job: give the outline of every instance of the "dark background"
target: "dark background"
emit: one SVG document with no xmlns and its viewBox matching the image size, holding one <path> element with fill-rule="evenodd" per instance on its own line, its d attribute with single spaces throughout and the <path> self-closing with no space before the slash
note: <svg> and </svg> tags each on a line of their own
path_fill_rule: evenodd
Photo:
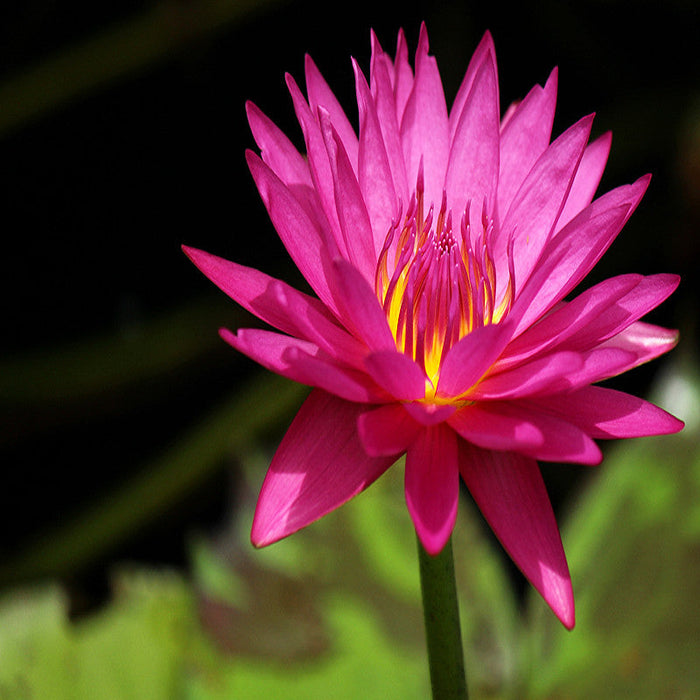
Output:
<svg viewBox="0 0 700 700">
<path fill-rule="evenodd" d="M 124 558 L 183 563 L 187 533 L 217 526 L 232 503 L 231 470 L 224 464 L 130 535 L 65 570 L 17 569 L 11 565 L 27 549 L 137 475 L 222 398 L 236 392 L 256 369 L 217 339 L 217 326 L 249 322 L 184 259 L 179 246 L 185 242 L 296 282 L 296 276 L 264 212 L 244 163 L 244 149 L 255 147 L 245 121 L 244 100 L 253 100 L 301 145 L 282 75 L 289 70 L 303 85 L 303 56 L 309 52 L 350 114 L 355 115 L 350 55 L 368 70 L 370 26 L 386 50 L 393 51 L 399 26 L 404 28 L 413 52 L 421 20 L 425 20 L 449 100 L 454 96 L 474 47 L 488 27 L 496 43 L 503 108 L 546 79 L 553 66 L 560 66 L 556 135 L 585 113 L 597 112 L 593 136 L 612 129 L 613 148 L 601 191 L 632 181 L 649 171 L 653 182 L 639 209 L 589 281 L 624 272 L 676 272 L 683 275 L 682 287 L 650 320 L 682 329 L 681 353 L 694 353 L 700 207 L 700 76 L 698 7 L 689 0 L 664 2 L 488 3 L 328 3 L 292 0 L 257 3 L 186 1 L 99 3 L 29 0 L 4 3 L 0 15 L 0 175 L 4 272 L 0 277 L 3 314 L 0 368 L 0 463 L 3 467 L 0 587 L 40 575 L 61 575 L 74 589 L 95 591 L 113 562 Z M 615 386 L 645 395 L 662 361 L 617 380 Z M 560 508 L 582 473 L 576 468 L 547 480 Z M 146 355 L 152 359 L 148 371 L 136 368 Z"/>
</svg>

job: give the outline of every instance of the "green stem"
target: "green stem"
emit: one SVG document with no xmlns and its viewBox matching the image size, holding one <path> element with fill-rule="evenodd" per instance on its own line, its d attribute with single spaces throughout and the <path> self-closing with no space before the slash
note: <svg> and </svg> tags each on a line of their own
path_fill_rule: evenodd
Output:
<svg viewBox="0 0 700 700">
<path fill-rule="evenodd" d="M 437 556 L 428 555 L 419 540 L 418 544 L 421 585 L 427 645 L 433 700 L 466 700 L 468 696 L 465 675 L 451 538 Z"/>
</svg>

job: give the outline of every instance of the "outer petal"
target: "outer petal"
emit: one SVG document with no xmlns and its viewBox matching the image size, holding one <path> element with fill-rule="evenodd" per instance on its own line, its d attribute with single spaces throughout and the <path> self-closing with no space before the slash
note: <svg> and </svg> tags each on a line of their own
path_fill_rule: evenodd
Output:
<svg viewBox="0 0 700 700">
<path fill-rule="evenodd" d="M 498 181 L 498 204 L 500 215 L 505 215 L 515 194 L 534 164 L 548 146 L 554 117 L 557 88 L 557 69 L 550 76 L 544 88 L 536 85 L 515 109 L 512 116 L 502 130 L 500 142 L 500 171 Z"/>
<path fill-rule="evenodd" d="M 476 329 L 467 335 L 451 348 L 444 359 L 441 367 L 437 390 L 439 395 L 445 397 L 451 397 L 460 396 L 476 383 L 482 377 L 501 354 L 512 334 L 512 326 L 506 323 L 501 324 L 493 324 Z"/>
<path fill-rule="evenodd" d="M 591 143 L 586 147 L 563 210 L 557 223 L 557 230 L 561 229 L 567 223 L 576 215 L 591 203 L 602 176 L 609 155 L 612 137 L 611 133 L 607 132 Z"/>
<path fill-rule="evenodd" d="M 331 121 L 348 155 L 350 163 L 356 169 L 358 149 L 358 138 L 348 118 L 337 99 L 310 56 L 305 55 L 305 73 L 307 93 L 312 114 L 317 112 L 320 106 L 330 115 Z"/>
<path fill-rule="evenodd" d="M 555 352 L 513 369 L 493 374 L 485 379 L 466 395 L 470 398 L 491 399 L 516 398 L 555 393 L 572 390 L 616 375 L 633 366 L 636 358 L 635 354 L 627 348 L 609 347 L 603 346 L 584 353 L 577 353 L 570 351 Z"/>
<path fill-rule="evenodd" d="M 480 211 L 485 199 L 489 213 L 495 209 L 499 167 L 499 157 L 500 123 L 497 76 L 494 62 L 486 59 L 478 72 L 452 141 L 445 180 L 445 187 L 450 205 L 460 210 L 470 201 Z"/>
<path fill-rule="evenodd" d="M 287 250 L 301 272 L 322 301 L 331 309 L 336 309 L 335 304 L 329 290 L 321 262 L 328 259 L 327 249 L 319 231 L 290 191 L 272 171 L 259 157 L 251 152 L 246 152 L 248 164 L 271 220 Z"/>
<path fill-rule="evenodd" d="M 527 403 L 537 410 L 548 412 L 572 422 L 596 439 L 615 438 L 628 438 L 675 433 L 683 429 L 684 423 L 662 409 L 644 400 L 619 391 L 597 386 L 588 386 L 573 392 L 532 399 Z"/>
<path fill-rule="evenodd" d="M 464 77 L 461 83 L 450 111 L 449 119 L 450 131 L 450 143 L 451 143 L 455 133 L 464 108 L 472 88 L 477 72 L 485 60 L 490 60 L 496 67 L 496 56 L 494 44 L 490 32 L 486 31 L 479 44 L 473 54 Z"/>
<path fill-rule="evenodd" d="M 292 99 L 296 115 L 303 132 L 306 147 L 307 157 L 313 184 L 325 218 L 329 235 L 325 237 L 330 248 L 330 241 L 334 242 L 341 255 L 348 257 L 335 206 L 335 197 L 332 172 L 323 136 L 317 119 L 317 115 L 312 112 L 297 84 L 291 76 L 287 74 L 286 79 L 288 88 Z M 331 250 L 333 256 L 337 251 Z"/>
<path fill-rule="evenodd" d="M 262 159 L 287 186 L 298 184 L 312 186 L 311 177 L 307 161 L 297 150 L 285 134 L 255 105 L 251 102 L 246 102 L 246 108 L 249 124 L 255 140 L 261 151 Z"/>
<path fill-rule="evenodd" d="M 516 451 L 539 460 L 599 465 L 603 455 L 591 438 L 580 428 L 565 420 L 536 410 L 530 405 L 525 405 L 514 402 L 481 402 L 462 409 L 449 418 L 448 422 L 463 438 L 482 448 L 504 451 Z"/>
<path fill-rule="evenodd" d="M 422 426 L 409 415 L 399 403 L 392 403 L 375 408 L 371 408 L 361 415 L 358 420 L 358 431 L 363 445 L 367 454 L 374 456 L 397 456 L 406 451 L 422 431 Z"/>
<path fill-rule="evenodd" d="M 389 58 L 381 49 L 374 33 L 372 33 L 372 55 L 370 69 L 370 81 L 372 100 L 376 114 L 377 122 L 382 134 L 384 145 L 392 173 L 392 177 L 397 196 L 406 204 L 409 200 L 409 191 L 406 175 L 405 164 L 399 129 L 400 124 L 392 81 L 393 67 Z M 362 134 L 362 108 L 369 105 L 364 89 L 366 82 L 362 75 L 357 84 L 358 102 L 360 109 L 360 131 Z"/>
<path fill-rule="evenodd" d="M 373 483 L 393 462 L 393 457 L 370 457 L 364 451 L 357 432 L 357 419 L 367 406 L 341 400 L 320 390 L 315 390 L 310 394 L 295 418 L 277 450 L 262 486 L 253 522 L 251 538 L 254 545 L 260 547 L 270 544 L 302 528 L 338 507 Z"/>
<path fill-rule="evenodd" d="M 383 117 L 394 122 L 383 126 L 376 110 L 375 104 L 366 81 L 357 64 L 353 61 L 360 120 L 360 141 L 358 175 L 359 183 L 371 222 L 374 246 L 374 261 L 376 262 L 391 224 L 398 212 L 395 184 L 395 174 L 401 182 L 401 176 L 399 172 L 394 173 L 394 169 L 403 171 L 403 157 L 400 151 L 400 141 L 393 106 L 393 95 L 387 95 L 385 90 L 390 90 L 390 84 L 381 92 L 389 113 Z M 385 145 L 385 138 L 392 139 L 392 151 L 390 163 L 389 151 Z M 386 82 L 390 80 L 383 65 L 378 69 Z M 405 191 L 405 172 L 398 191 Z"/>
<path fill-rule="evenodd" d="M 316 299 L 296 290 L 285 283 L 257 270 L 234 263 L 200 250 L 183 246 L 184 251 L 199 269 L 223 291 L 247 310 L 262 320 L 284 332 L 314 343 L 333 356 L 355 366 L 360 366 L 366 353 L 366 348 L 336 323 L 323 304 Z"/>
<path fill-rule="evenodd" d="M 628 274 L 608 279 L 588 289 L 570 302 L 562 304 L 511 342 L 498 365 L 499 369 L 504 366 L 509 367 L 523 362 L 552 348 L 563 349 L 587 349 L 591 346 L 579 347 L 578 343 L 571 347 L 562 348 L 561 344 L 580 330 L 586 331 L 591 325 L 595 325 L 598 319 L 616 307 L 617 303 L 638 286 L 644 278 L 640 275 Z"/>
<path fill-rule="evenodd" d="M 421 162 L 423 163 L 425 183 L 425 211 L 433 203 L 437 208 L 441 200 L 449 149 L 448 117 L 443 89 L 435 58 L 428 55 L 428 43 L 427 32 L 422 25 L 416 57 L 416 74 L 411 95 L 406 106 L 401 124 L 401 134 L 406 164 L 409 188 L 415 186 Z"/>
<path fill-rule="evenodd" d="M 457 463 L 457 438 L 454 432 L 445 425 L 437 425 L 423 430 L 408 449 L 405 470 L 405 489 L 407 505 L 420 540 L 427 552 L 432 555 L 438 554 L 445 545 L 453 530 L 458 507 L 459 489 L 459 475 Z"/>
<path fill-rule="evenodd" d="M 512 237 L 514 248 L 515 289 L 519 289 L 530 276 L 545 246 L 550 239 L 568 193 L 589 136 L 593 117 L 589 116 L 580 120 L 556 139 L 536 162 L 516 194 L 503 220 L 496 255 L 504 255 L 508 240 Z"/>
<path fill-rule="evenodd" d="M 509 555 L 567 628 L 572 629 L 575 623 L 573 594 L 569 572 L 554 514 L 537 463 L 533 459 L 513 453 L 486 451 L 462 442 L 459 453 L 459 466 L 462 477 L 484 516 Z"/>
<path fill-rule="evenodd" d="M 406 401 L 418 400 L 425 396 L 426 378 L 425 373 L 413 359 L 395 350 L 383 350 L 368 355 L 365 360 L 365 367 L 372 378 L 391 395 L 399 400 Z"/>
<path fill-rule="evenodd" d="M 339 136 L 331 123 L 327 113 L 319 108 L 319 114 L 324 139 L 332 172 L 336 210 L 349 261 L 359 270 L 368 281 L 373 280 L 376 260 L 374 238 L 371 224 L 360 187 Z"/>
<path fill-rule="evenodd" d="M 627 352 L 630 356 L 630 361 L 618 370 L 616 374 L 631 369 L 654 359 L 672 349 L 678 343 L 679 337 L 678 331 L 661 327 L 638 321 L 599 346 L 600 350 L 615 350 L 619 352 Z"/>
<path fill-rule="evenodd" d="M 390 396 L 376 385 L 367 374 L 348 368 L 340 367 L 330 358 L 319 352 L 315 345 L 295 338 L 260 329 L 240 329 L 236 335 L 224 328 L 220 330 L 221 337 L 233 347 L 271 371 L 300 383 L 321 388 L 350 401 L 359 402 L 382 402 L 390 400 Z"/>
<path fill-rule="evenodd" d="M 648 185 L 649 177 L 645 176 L 631 185 L 619 187 L 601 196 L 556 234 L 543 251 L 534 273 L 521 290 L 516 289 L 517 298 L 508 317 L 517 319 L 518 333 L 531 325 L 573 289 L 593 267 L 608 248 L 640 201 Z"/>
<path fill-rule="evenodd" d="M 334 261 L 331 268 L 332 272 L 332 290 L 345 325 L 372 350 L 395 350 L 396 346 L 384 312 L 377 298 L 365 278 L 347 261 L 340 259 Z"/>
</svg>

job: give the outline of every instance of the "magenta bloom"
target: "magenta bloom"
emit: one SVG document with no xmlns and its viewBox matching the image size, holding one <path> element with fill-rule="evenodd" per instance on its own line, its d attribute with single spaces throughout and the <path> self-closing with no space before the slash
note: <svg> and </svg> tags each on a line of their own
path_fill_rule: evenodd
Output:
<svg viewBox="0 0 700 700">
<path fill-rule="evenodd" d="M 422 27 L 413 72 L 402 32 L 393 62 L 373 36 L 369 81 L 354 62 L 360 136 L 310 58 L 306 59 L 306 98 L 289 75 L 287 83 L 304 137 L 306 158 L 254 104 L 247 105 L 249 122 L 261 155 L 247 152 L 248 165 L 271 219 L 288 251 L 317 298 L 257 271 L 188 247 L 186 252 L 202 272 L 238 303 L 281 332 L 256 329 L 220 330 L 226 342 L 272 371 L 313 387 L 276 453 L 262 487 L 252 529 L 252 543 L 262 547 L 299 530 L 364 490 L 405 452 L 405 499 L 419 538 L 429 553 L 438 554 L 451 534 L 457 513 L 460 475 L 507 552 L 567 627 L 574 626 L 573 593 L 561 539 L 536 460 L 598 464 L 602 455 L 594 440 L 678 432 L 683 423 L 644 400 L 593 384 L 655 358 L 675 346 L 678 333 L 638 321 L 678 287 L 678 276 L 626 274 L 601 282 L 568 301 L 563 301 L 603 255 L 643 197 L 649 176 L 593 199 L 608 157 L 610 133 L 588 143 L 593 116 L 584 117 L 550 143 L 556 96 L 556 70 L 501 117 L 495 51 L 488 32 L 477 48 L 451 109 L 447 108 L 438 69 Z"/>
</svg>

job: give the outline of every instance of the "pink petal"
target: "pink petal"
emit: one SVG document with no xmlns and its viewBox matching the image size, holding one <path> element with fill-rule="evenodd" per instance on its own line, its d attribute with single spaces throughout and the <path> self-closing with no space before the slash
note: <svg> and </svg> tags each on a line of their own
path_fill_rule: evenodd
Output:
<svg viewBox="0 0 700 700">
<path fill-rule="evenodd" d="M 413 90 L 414 77 L 408 58 L 408 47 L 403 30 L 399 30 L 397 41 L 396 55 L 394 63 L 394 73 L 392 82 L 394 90 L 396 108 L 397 122 L 401 124 L 406 105 Z"/>
<path fill-rule="evenodd" d="M 358 341 L 337 325 L 323 304 L 316 299 L 296 290 L 285 283 L 255 269 L 243 266 L 197 249 L 184 246 L 183 250 L 198 268 L 223 291 L 247 310 L 262 320 L 284 332 L 314 343 L 330 354 L 354 365 L 360 365 L 367 351 Z"/>
<path fill-rule="evenodd" d="M 392 79 L 394 69 L 390 59 L 382 50 L 372 31 L 372 56 L 370 66 L 370 93 L 366 93 L 366 81 L 358 68 L 358 74 L 361 79 L 357 81 L 356 88 L 360 110 L 360 119 L 362 123 L 362 110 L 367 107 L 376 115 L 377 123 L 381 131 L 382 138 L 390 166 L 396 196 L 403 202 L 409 202 L 409 190 L 399 128 L 400 124 Z M 372 124 L 372 129 L 377 127 Z"/>
<path fill-rule="evenodd" d="M 516 398 L 554 390 L 562 391 L 568 388 L 567 378 L 579 373 L 584 367 L 584 360 L 581 354 L 572 352 L 561 352 L 548 355 L 516 368 L 492 374 L 486 377 L 468 393 L 468 399 L 490 399 Z"/>
<path fill-rule="evenodd" d="M 365 357 L 365 366 L 368 372 L 375 382 L 395 398 L 402 401 L 411 401 L 424 398 L 426 389 L 426 378 L 425 373 L 414 360 L 394 349 L 375 352 Z"/>
<path fill-rule="evenodd" d="M 650 361 L 672 349 L 678 343 L 679 337 L 678 331 L 661 327 L 643 322 L 637 321 L 624 330 L 603 343 L 599 347 L 601 351 L 614 351 L 627 353 L 629 360 L 615 374 L 623 372 Z M 615 375 L 607 375 L 603 378 Z"/>
<path fill-rule="evenodd" d="M 320 390 L 314 390 L 302 406 L 277 450 L 262 486 L 253 522 L 251 540 L 257 548 L 270 544 L 302 528 L 338 507 L 373 483 L 392 463 L 393 457 L 370 457 L 365 453 L 357 432 L 357 418 L 367 409 L 363 405 L 344 401 Z"/>
<path fill-rule="evenodd" d="M 573 392 L 532 399 L 528 402 L 537 410 L 546 411 L 572 422 L 596 439 L 615 438 L 628 438 L 676 433 L 681 430 L 685 424 L 662 409 L 644 400 L 616 390 L 594 386 L 586 386 Z"/>
<path fill-rule="evenodd" d="M 405 452 L 418 436 L 422 429 L 421 424 L 412 419 L 399 403 L 392 403 L 375 408 L 371 408 L 361 415 L 358 420 L 358 431 L 365 450 L 370 456 L 397 456 Z"/>
<path fill-rule="evenodd" d="M 564 303 L 527 330 L 509 344 L 503 358 L 498 364 L 498 368 L 519 364 L 533 356 L 555 348 L 560 349 L 589 349 L 585 347 L 561 347 L 561 343 L 579 331 L 587 328 L 612 308 L 617 308 L 617 302 L 637 286 L 643 278 L 641 275 L 627 274 L 608 279 L 590 288 L 568 303 Z"/>
<path fill-rule="evenodd" d="M 459 467 L 461 475 L 478 506 L 505 549 L 526 577 L 542 596 L 563 624 L 569 629 L 573 628 L 575 621 L 573 593 L 568 568 L 554 514 L 536 460 L 510 452 L 485 451 L 462 441 L 459 452 Z"/>
<path fill-rule="evenodd" d="M 544 88 L 536 85 L 515 109 L 507 124 L 503 127 L 500 139 L 500 165 L 498 181 L 498 208 L 503 216 L 508 210 L 513 198 L 529 171 L 548 146 L 550 139 L 555 109 L 557 89 L 557 72 L 555 68 L 551 74 Z"/>
<path fill-rule="evenodd" d="M 512 326 L 506 323 L 485 326 L 475 329 L 464 337 L 449 350 L 441 365 L 437 389 L 438 395 L 442 397 L 453 397 L 460 396 L 477 383 L 497 359 L 505 347 L 512 334 Z"/>
<path fill-rule="evenodd" d="M 335 206 L 335 196 L 333 184 L 333 176 L 323 135 L 315 115 L 310 108 L 293 78 L 287 74 L 286 80 L 293 103 L 296 115 L 303 132 L 306 147 L 308 163 L 312 179 L 330 235 L 326 237 L 328 246 L 331 241 L 335 243 L 336 249 L 343 257 L 348 257 Z M 337 251 L 331 251 L 332 255 Z"/>
<path fill-rule="evenodd" d="M 287 250 L 302 274 L 326 306 L 333 310 L 336 308 L 324 274 L 322 261 L 328 260 L 328 252 L 319 232 L 290 191 L 272 171 L 258 156 L 249 151 L 246 155 L 250 170 L 272 222 Z"/>
<path fill-rule="evenodd" d="M 330 115 L 330 119 L 341 141 L 353 168 L 356 168 L 358 160 L 358 138 L 345 112 L 308 53 L 305 57 L 305 76 L 309 105 L 312 114 L 316 114 L 320 106 Z"/>
<path fill-rule="evenodd" d="M 331 268 L 331 283 L 334 296 L 342 318 L 347 327 L 372 350 L 396 350 L 396 345 L 381 304 L 367 281 L 351 264 L 339 258 L 333 262 Z"/>
<path fill-rule="evenodd" d="M 470 60 L 467 70 L 459 88 L 449 114 L 450 142 L 451 144 L 464 108 L 470 93 L 476 76 L 484 61 L 489 61 L 496 67 L 496 56 L 494 43 L 490 32 L 486 31 Z M 497 103 L 496 108 L 500 114 L 500 109 Z"/>
<path fill-rule="evenodd" d="M 271 371 L 294 381 L 311 386 L 318 387 L 347 400 L 358 402 L 379 402 L 389 400 L 389 396 L 383 391 L 363 372 L 338 366 L 332 359 L 319 352 L 315 345 L 295 338 L 260 329 L 240 329 L 236 335 L 225 328 L 220 330 L 221 337 L 233 347 Z"/>
<path fill-rule="evenodd" d="M 629 348 L 604 345 L 589 351 L 578 353 L 570 351 L 556 352 L 533 360 L 514 369 L 496 373 L 488 377 L 468 394 L 468 398 L 481 398 L 486 399 L 527 397 L 568 391 L 612 377 L 625 371 L 635 365 L 636 355 Z"/>
<path fill-rule="evenodd" d="M 420 164 L 423 163 L 425 188 L 425 211 L 433 203 L 437 208 L 442 199 L 442 193 L 449 151 L 449 139 L 447 115 L 444 92 L 435 58 L 428 55 L 428 44 L 427 31 L 422 25 L 416 57 L 416 74 L 412 91 L 405 109 L 400 128 L 406 165 L 409 187 L 416 183 Z"/>
<path fill-rule="evenodd" d="M 363 275 L 369 281 L 373 281 L 376 264 L 374 237 L 370 221 L 361 190 L 341 141 L 329 120 L 327 113 L 320 109 L 321 126 L 333 177 L 335 206 L 347 253 L 347 258 Z"/>
<path fill-rule="evenodd" d="M 668 274 L 658 274 L 642 278 L 637 285 L 625 295 L 609 305 L 586 323 L 573 324 L 568 334 L 562 338 L 559 347 L 563 344 L 567 349 L 584 350 L 599 344 L 624 330 L 667 298 L 677 287 L 680 281 L 680 276 Z"/>
<path fill-rule="evenodd" d="M 573 182 L 563 210 L 557 223 L 557 230 L 563 228 L 570 220 L 591 203 L 601 179 L 609 155 L 612 137 L 611 133 L 607 132 L 588 145 L 585 150 Z"/>
<path fill-rule="evenodd" d="M 246 102 L 246 110 L 249 124 L 255 140 L 261 151 L 261 158 L 286 185 L 299 184 L 311 186 L 312 182 L 306 159 L 302 156 L 283 132 L 255 105 L 251 102 Z"/>
<path fill-rule="evenodd" d="M 616 237 L 643 196 L 649 181 L 649 177 L 643 177 L 633 184 L 616 188 L 597 199 L 560 231 L 555 236 L 543 251 L 533 275 L 518 293 L 516 286 L 516 300 L 508 318 L 517 319 L 517 334 L 532 324 L 573 289 L 594 266 Z"/>
<path fill-rule="evenodd" d="M 513 238 L 513 256 L 515 272 L 515 289 L 520 289 L 531 274 L 545 246 L 550 240 L 590 133 L 593 116 L 588 116 L 580 120 L 555 140 L 535 163 L 515 196 L 503 221 L 496 254 L 504 256 L 508 239 Z"/>
<path fill-rule="evenodd" d="M 492 212 L 496 203 L 496 190 L 498 183 L 499 161 L 500 120 L 496 69 L 493 60 L 486 59 L 483 63 L 475 78 L 471 91 L 458 123 L 450 150 L 445 182 L 448 199 L 452 206 L 461 209 L 471 200 L 479 210 L 485 200 Z"/>
<path fill-rule="evenodd" d="M 438 404 L 416 401 L 412 402 L 404 403 L 403 407 L 415 421 L 425 426 L 432 426 L 437 425 L 445 421 L 456 411 L 456 404 Z"/>
<path fill-rule="evenodd" d="M 394 109 L 393 94 L 385 94 L 392 89 L 383 63 L 377 70 L 383 78 L 382 103 L 384 108 L 381 118 L 378 113 L 368 85 L 358 66 L 353 62 L 355 70 L 356 88 L 360 118 L 359 183 L 372 225 L 376 261 L 392 222 L 398 213 L 397 193 L 395 187 L 394 176 L 399 180 L 398 186 L 403 198 L 407 202 L 407 189 L 405 181 L 405 170 Z M 385 138 L 391 145 L 391 149 L 385 147 Z"/>
<path fill-rule="evenodd" d="M 419 538 L 426 551 L 431 555 L 437 555 L 442 549 L 451 535 L 457 515 L 459 492 L 459 475 L 457 461 L 457 439 L 455 433 L 445 425 L 440 425 L 423 429 L 407 451 L 405 471 L 405 492 L 407 505 Z"/>
<path fill-rule="evenodd" d="M 603 456 L 591 438 L 577 426 L 558 417 L 535 410 L 531 406 L 512 402 L 495 402 L 481 402 L 465 407 L 451 416 L 447 423 L 463 438 L 482 448 L 504 451 L 515 451 L 539 460 L 585 464 L 599 464 Z"/>
</svg>

